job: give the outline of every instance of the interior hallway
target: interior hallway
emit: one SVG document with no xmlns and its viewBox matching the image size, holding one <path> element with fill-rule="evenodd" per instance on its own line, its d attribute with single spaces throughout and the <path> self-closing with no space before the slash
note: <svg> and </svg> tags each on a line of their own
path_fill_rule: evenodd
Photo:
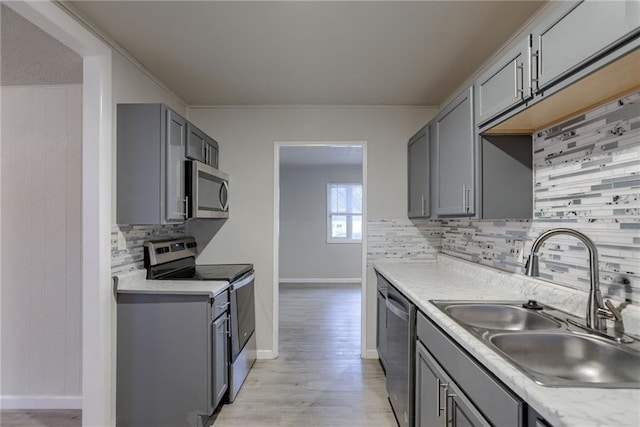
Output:
<svg viewBox="0 0 640 427">
<path fill-rule="evenodd" d="M 386 427 L 397 426 L 385 393 L 385 377 L 378 361 L 360 359 L 360 311 L 361 289 L 359 285 L 287 285 L 280 286 L 280 332 L 279 358 L 275 360 L 257 360 L 234 403 L 223 406 L 215 421 L 215 427 L 252 426 L 349 426 Z"/>
</svg>

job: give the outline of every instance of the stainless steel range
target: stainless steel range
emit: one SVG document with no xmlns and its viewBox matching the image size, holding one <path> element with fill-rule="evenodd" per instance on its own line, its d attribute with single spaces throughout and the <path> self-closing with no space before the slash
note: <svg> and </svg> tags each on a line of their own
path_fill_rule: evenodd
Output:
<svg viewBox="0 0 640 427">
<path fill-rule="evenodd" d="M 205 280 L 226 281 L 230 282 L 229 295 L 229 314 L 230 318 L 229 337 L 229 386 L 225 398 L 226 403 L 233 402 L 256 358 L 255 316 L 254 273 L 253 264 L 230 264 L 196 265 L 194 260 L 197 253 L 197 243 L 193 237 L 186 237 L 178 239 L 150 242 L 144 243 L 144 261 L 147 272 L 147 279 L 158 280 L 181 280 L 200 281 Z"/>
</svg>

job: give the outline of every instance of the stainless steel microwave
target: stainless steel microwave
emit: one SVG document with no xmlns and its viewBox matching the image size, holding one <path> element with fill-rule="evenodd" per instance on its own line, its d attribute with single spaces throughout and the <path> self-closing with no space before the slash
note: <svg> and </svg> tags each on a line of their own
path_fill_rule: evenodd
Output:
<svg viewBox="0 0 640 427">
<path fill-rule="evenodd" d="M 229 218 L 229 196 L 228 175 L 207 164 L 197 161 L 186 161 L 186 191 L 188 211 L 187 218 L 194 219 L 206 219 Z"/>
</svg>

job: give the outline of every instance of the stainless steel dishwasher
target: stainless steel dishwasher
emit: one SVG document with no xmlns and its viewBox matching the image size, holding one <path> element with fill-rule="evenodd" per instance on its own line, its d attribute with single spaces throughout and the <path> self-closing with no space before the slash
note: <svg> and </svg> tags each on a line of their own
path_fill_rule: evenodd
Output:
<svg viewBox="0 0 640 427">
<path fill-rule="evenodd" d="M 395 415 L 400 427 L 409 427 L 413 425 L 414 407 L 414 377 L 413 370 L 415 358 L 415 339 L 416 309 L 414 305 L 396 289 L 392 286 L 388 286 L 386 303 L 387 321 L 387 341 L 386 354 L 387 358 L 386 385 L 387 392 Z"/>
</svg>

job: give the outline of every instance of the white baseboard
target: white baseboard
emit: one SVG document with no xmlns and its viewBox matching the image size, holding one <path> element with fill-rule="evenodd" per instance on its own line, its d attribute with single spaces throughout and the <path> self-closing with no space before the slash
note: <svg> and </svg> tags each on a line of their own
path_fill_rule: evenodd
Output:
<svg viewBox="0 0 640 427">
<path fill-rule="evenodd" d="M 274 354 L 275 353 L 271 350 L 257 350 L 256 355 L 257 359 L 275 359 Z"/>
<path fill-rule="evenodd" d="M 362 279 L 360 278 L 281 278 L 278 283 L 302 283 L 300 284 L 309 283 L 317 284 L 320 283 L 361 283 Z"/>
<path fill-rule="evenodd" d="M 0 408 L 5 409 L 82 409 L 82 396 L 31 395 L 0 395 Z"/>
<path fill-rule="evenodd" d="M 366 359 L 379 359 L 379 356 L 377 350 L 373 349 L 374 350 L 369 349 L 367 350 L 365 350 L 364 357 Z"/>
</svg>

